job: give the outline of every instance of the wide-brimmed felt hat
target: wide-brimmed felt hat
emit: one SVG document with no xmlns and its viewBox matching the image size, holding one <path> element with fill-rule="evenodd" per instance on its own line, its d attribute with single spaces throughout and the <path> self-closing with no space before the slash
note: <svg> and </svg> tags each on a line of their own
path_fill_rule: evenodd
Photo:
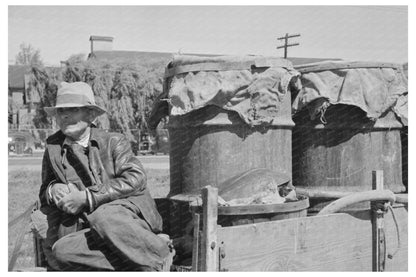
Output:
<svg viewBox="0 0 416 277">
<path fill-rule="evenodd" d="M 44 107 L 44 109 L 48 115 L 52 116 L 56 115 L 56 110 L 59 108 L 82 107 L 88 107 L 93 109 L 97 111 L 97 116 L 102 114 L 106 112 L 106 110 L 96 105 L 93 92 L 91 88 L 87 83 L 81 82 L 76 82 L 72 83 L 62 82 L 59 87 L 57 92 L 56 103 L 55 107 Z"/>
</svg>

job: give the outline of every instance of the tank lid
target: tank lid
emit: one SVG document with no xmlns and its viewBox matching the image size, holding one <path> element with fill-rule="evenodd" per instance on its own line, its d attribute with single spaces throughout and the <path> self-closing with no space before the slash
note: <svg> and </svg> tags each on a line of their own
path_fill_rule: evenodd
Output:
<svg viewBox="0 0 416 277">
<path fill-rule="evenodd" d="M 324 61 L 322 62 L 312 63 L 294 66 L 296 67 L 294 68 L 302 73 L 322 71 L 331 70 L 348 69 L 369 68 L 387 68 L 402 69 L 402 65 L 397 63 L 378 62 L 362 61 Z"/>
<path fill-rule="evenodd" d="M 208 57 L 200 56 L 180 55 L 176 55 L 166 68 L 165 73 L 165 78 L 171 77 L 179 74 L 191 72 L 204 71 L 219 71 L 242 70 L 249 70 L 257 68 L 267 68 L 274 67 L 289 68 L 293 69 L 292 63 L 288 60 L 276 57 L 252 56 L 226 56 Z"/>
</svg>

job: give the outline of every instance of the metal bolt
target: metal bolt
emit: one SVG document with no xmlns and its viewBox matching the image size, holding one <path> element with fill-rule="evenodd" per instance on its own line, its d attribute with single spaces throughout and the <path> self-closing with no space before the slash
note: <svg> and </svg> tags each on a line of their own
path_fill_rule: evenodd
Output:
<svg viewBox="0 0 416 277">
<path fill-rule="evenodd" d="M 211 246 L 210 246 L 212 250 L 215 248 L 216 244 L 215 242 L 211 242 Z"/>
</svg>

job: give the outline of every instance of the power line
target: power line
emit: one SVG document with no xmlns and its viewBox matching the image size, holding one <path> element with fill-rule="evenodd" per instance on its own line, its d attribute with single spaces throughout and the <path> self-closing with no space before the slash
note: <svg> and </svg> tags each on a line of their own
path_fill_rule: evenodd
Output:
<svg viewBox="0 0 416 277">
<path fill-rule="evenodd" d="M 277 49 L 284 48 L 284 58 L 287 58 L 287 48 L 289 47 L 298 46 L 299 44 L 300 43 L 296 43 L 288 44 L 288 39 L 291 38 L 296 37 L 300 37 L 300 34 L 296 34 L 290 35 L 287 33 L 286 34 L 284 37 L 280 37 L 276 39 L 279 40 L 284 40 L 284 45 L 282 45 L 275 48 Z"/>
</svg>

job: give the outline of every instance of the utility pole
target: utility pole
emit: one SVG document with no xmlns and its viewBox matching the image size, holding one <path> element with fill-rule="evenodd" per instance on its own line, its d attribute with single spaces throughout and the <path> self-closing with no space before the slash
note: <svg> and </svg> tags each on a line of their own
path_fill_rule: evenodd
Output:
<svg viewBox="0 0 416 277">
<path fill-rule="evenodd" d="M 287 48 L 290 47 L 299 45 L 299 43 L 296 43 L 288 44 L 288 39 L 291 38 L 296 37 L 300 37 L 300 34 L 296 34 L 290 35 L 287 33 L 286 34 L 284 37 L 280 37 L 276 39 L 279 40 L 284 40 L 284 45 L 282 45 L 275 48 L 277 49 L 284 48 L 284 58 L 287 58 Z"/>
</svg>

